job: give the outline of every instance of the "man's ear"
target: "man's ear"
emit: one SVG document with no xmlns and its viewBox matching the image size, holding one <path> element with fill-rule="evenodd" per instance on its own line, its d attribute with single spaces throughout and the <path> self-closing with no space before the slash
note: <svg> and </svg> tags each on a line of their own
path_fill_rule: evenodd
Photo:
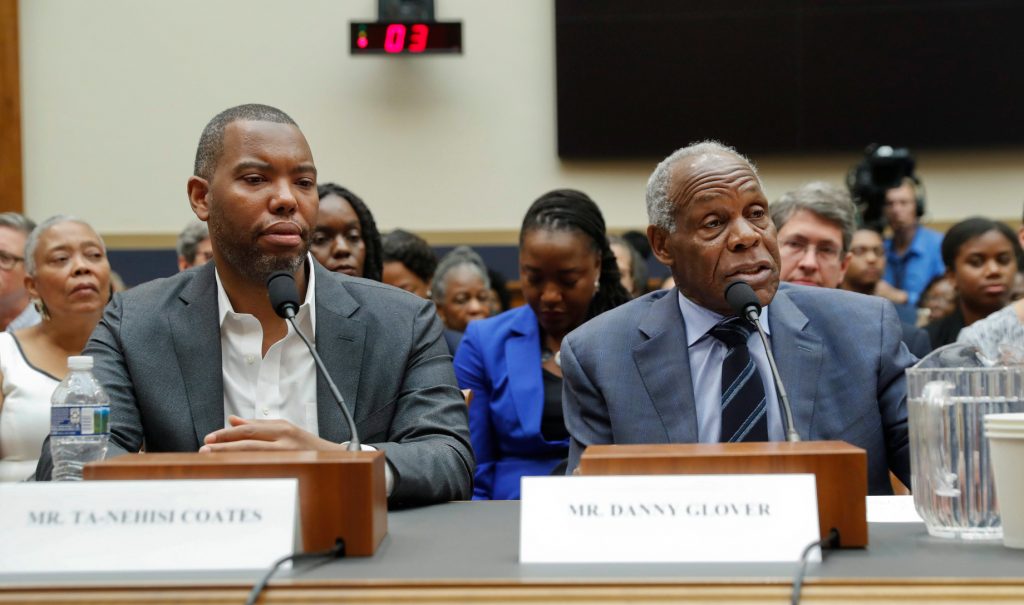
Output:
<svg viewBox="0 0 1024 605">
<path fill-rule="evenodd" d="M 664 228 L 654 225 L 649 225 L 647 229 L 647 236 L 651 246 L 652 252 L 657 260 L 670 268 L 674 267 L 674 258 L 669 249 L 668 244 L 669 233 Z"/>
<path fill-rule="evenodd" d="M 191 207 L 198 219 L 205 222 L 209 216 L 209 194 L 210 188 L 207 180 L 197 176 L 192 176 L 188 178 L 187 187 L 187 191 Z"/>
<path fill-rule="evenodd" d="M 839 283 L 834 287 L 838 288 L 841 287 L 853 255 L 852 252 L 847 252 L 844 257 L 841 263 L 839 277 L 838 275 Z"/>
</svg>

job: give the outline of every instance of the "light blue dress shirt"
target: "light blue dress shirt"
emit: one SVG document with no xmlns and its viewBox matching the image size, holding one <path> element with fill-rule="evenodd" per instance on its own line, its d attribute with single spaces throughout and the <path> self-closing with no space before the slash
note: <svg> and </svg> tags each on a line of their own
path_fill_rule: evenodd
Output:
<svg viewBox="0 0 1024 605">
<path fill-rule="evenodd" d="M 679 305 L 686 331 L 689 359 L 698 424 L 698 439 L 700 443 L 716 443 L 720 440 L 721 424 L 721 370 L 729 347 L 707 332 L 726 317 L 698 305 L 679 293 Z M 784 441 L 782 417 L 767 355 L 755 329 L 749 337 L 747 347 L 761 376 L 766 396 L 768 434 L 771 441 Z M 769 306 L 761 311 L 760 322 L 770 340 L 770 331 L 768 317 Z"/>
<path fill-rule="evenodd" d="M 900 257 L 893 249 L 892 238 L 884 240 L 886 259 L 884 279 L 893 286 L 907 292 L 908 302 L 901 305 L 896 305 L 898 315 L 903 322 L 914 324 L 917 319 L 917 304 L 924 289 L 934 278 L 944 274 L 946 270 L 941 254 L 942 234 L 919 225 L 906 252 Z"/>
</svg>

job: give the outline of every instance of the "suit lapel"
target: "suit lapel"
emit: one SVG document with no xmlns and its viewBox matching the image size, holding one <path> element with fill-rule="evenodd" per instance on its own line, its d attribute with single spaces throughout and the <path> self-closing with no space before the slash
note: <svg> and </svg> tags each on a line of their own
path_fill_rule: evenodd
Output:
<svg viewBox="0 0 1024 605">
<path fill-rule="evenodd" d="M 519 320 L 511 327 L 511 337 L 506 341 L 505 352 L 508 374 L 508 384 L 520 423 L 528 434 L 539 434 L 543 411 L 544 395 L 541 362 L 540 336 L 536 316 L 529 307 L 525 306 L 519 316 Z"/>
<path fill-rule="evenodd" d="M 205 436 L 213 431 L 225 427 L 222 366 L 217 290 L 213 262 L 196 271 L 195 275 L 179 296 L 182 305 L 170 314 L 169 320 L 177 361 L 181 371 L 198 446 L 202 444 Z"/>
<path fill-rule="evenodd" d="M 340 391 L 347 407 L 357 423 L 373 409 L 372 405 L 357 405 L 357 396 L 366 337 L 366 324 L 351 318 L 359 307 L 359 303 L 347 292 L 344 279 L 327 271 L 314 261 L 313 268 L 316 273 L 315 299 L 316 309 L 316 325 L 315 346 L 328 372 Z M 338 443 L 348 440 L 350 436 L 347 424 L 323 376 L 317 371 L 317 405 L 318 429 L 320 437 Z M 377 402 L 382 405 L 388 402 Z"/>
<path fill-rule="evenodd" d="M 687 347 L 687 336 L 678 303 L 678 290 L 673 289 L 665 295 L 653 302 L 646 316 L 639 325 L 639 330 L 648 338 L 633 349 L 633 356 L 647 392 L 661 419 L 665 431 L 664 438 L 666 442 L 693 443 L 698 441 L 698 424 Z"/>
<path fill-rule="evenodd" d="M 787 391 L 793 411 L 795 427 L 802 439 L 811 439 L 810 433 L 817 396 L 818 375 L 821 367 L 823 346 L 820 337 L 807 329 L 808 319 L 787 295 L 786 288 L 782 287 L 771 302 L 769 319 L 771 344 L 781 379 Z"/>
</svg>

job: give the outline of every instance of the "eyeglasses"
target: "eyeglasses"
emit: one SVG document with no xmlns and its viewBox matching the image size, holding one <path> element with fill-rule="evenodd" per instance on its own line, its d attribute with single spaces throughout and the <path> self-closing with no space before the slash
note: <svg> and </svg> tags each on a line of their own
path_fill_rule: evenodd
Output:
<svg viewBox="0 0 1024 605">
<path fill-rule="evenodd" d="M 0 251 L 0 269 L 7 270 L 7 271 L 11 270 L 20 262 L 24 262 L 24 258 L 16 256 Z"/>
<path fill-rule="evenodd" d="M 809 248 L 814 250 L 815 255 L 819 260 L 826 261 L 830 261 L 838 259 L 840 255 L 840 250 L 832 245 L 827 243 L 819 244 L 812 244 L 803 240 L 788 240 L 781 243 L 783 254 L 790 257 L 797 256 L 803 256 Z"/>
</svg>

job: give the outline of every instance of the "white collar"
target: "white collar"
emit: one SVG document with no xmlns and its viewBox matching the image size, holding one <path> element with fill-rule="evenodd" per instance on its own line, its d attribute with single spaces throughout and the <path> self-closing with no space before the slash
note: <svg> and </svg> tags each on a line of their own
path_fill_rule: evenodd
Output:
<svg viewBox="0 0 1024 605">
<path fill-rule="evenodd" d="M 307 253 L 305 265 L 309 268 L 305 298 L 296 315 L 296 321 L 300 320 L 302 314 L 309 313 L 310 326 L 315 337 L 315 270 L 314 261 L 311 256 Z M 249 315 L 235 312 L 224 288 L 218 271 L 215 266 L 215 277 L 218 294 L 218 323 L 222 328 L 226 318 Z"/>
<path fill-rule="evenodd" d="M 685 323 L 687 338 L 687 348 L 706 336 L 708 331 L 723 320 L 725 316 L 701 306 L 686 297 L 680 290 L 678 294 L 679 306 Z M 769 305 L 762 308 L 760 322 L 766 334 L 770 334 L 768 317 Z"/>
</svg>

